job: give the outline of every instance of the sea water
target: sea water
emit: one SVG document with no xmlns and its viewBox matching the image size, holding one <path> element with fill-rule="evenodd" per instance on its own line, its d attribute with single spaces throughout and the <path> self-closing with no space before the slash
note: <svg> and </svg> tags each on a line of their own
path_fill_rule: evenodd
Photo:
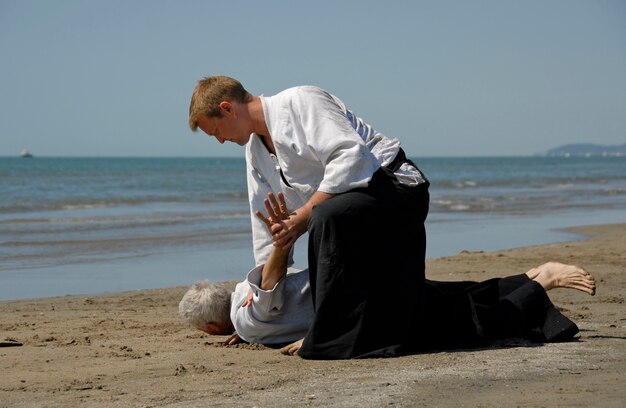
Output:
<svg viewBox="0 0 626 408">
<path fill-rule="evenodd" d="M 86 294 L 190 284 L 197 279 L 241 280 L 253 264 L 244 159 L 237 158 L 0 158 L 0 300 L 71 294 Z M 578 238 L 556 229 L 570 226 L 626 222 L 626 158 L 578 158 L 503 157 L 499 158 L 413 158 L 431 182 L 431 204 L 427 225 L 429 258 L 455 254 L 462 250 L 494 250 L 568 240 Z M 306 266 L 306 240 L 303 236 L 297 247 L 295 263 Z M 389 222 L 403 222 L 390 216 Z"/>
</svg>

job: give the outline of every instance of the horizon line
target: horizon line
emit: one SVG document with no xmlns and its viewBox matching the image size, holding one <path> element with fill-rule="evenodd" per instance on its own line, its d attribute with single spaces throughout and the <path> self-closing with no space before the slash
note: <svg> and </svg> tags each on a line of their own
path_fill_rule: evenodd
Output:
<svg viewBox="0 0 626 408">
<path fill-rule="evenodd" d="M 25 158 L 18 155 L 6 155 L 0 154 L 0 159 L 35 159 L 39 158 L 46 159 L 240 159 L 245 160 L 245 155 L 205 155 L 207 156 L 194 155 L 182 156 L 141 155 L 120 155 L 118 156 L 110 155 L 34 155 L 31 157 Z M 462 155 L 415 155 L 407 154 L 407 157 L 416 158 L 423 158 L 427 159 L 432 158 L 522 158 L 543 157 L 550 158 L 561 157 L 565 158 L 580 157 L 586 157 L 583 155 L 572 155 L 568 156 L 562 155 L 551 155 L 543 153 L 535 153 L 533 154 L 506 154 Z M 601 155 L 593 155 L 589 157 L 606 157 Z M 608 157 L 624 157 L 622 156 L 605 156 Z"/>
</svg>

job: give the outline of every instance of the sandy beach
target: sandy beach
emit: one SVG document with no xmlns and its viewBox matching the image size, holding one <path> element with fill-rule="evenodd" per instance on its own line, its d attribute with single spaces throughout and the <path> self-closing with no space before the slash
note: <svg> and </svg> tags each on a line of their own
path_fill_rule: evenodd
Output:
<svg viewBox="0 0 626 408">
<path fill-rule="evenodd" d="M 255 345 L 223 346 L 224 337 L 206 335 L 190 328 L 177 316 L 177 304 L 187 287 L 137 291 L 98 296 L 73 296 L 0 302 L 0 371 L 0 407 L 56 406 L 169 407 L 241 406 L 245 407 L 338 406 L 445 406 L 490 407 L 515 406 L 622 407 L 626 402 L 626 308 L 625 304 L 626 224 L 583 227 L 572 229 L 588 238 L 570 242 L 515 249 L 490 253 L 475 251 L 427 261 L 427 277 L 440 280 L 479 280 L 523 272 L 548 260 L 582 265 L 595 276 L 599 289 L 594 297 L 567 288 L 550 291 L 550 299 L 581 328 L 578 339 L 572 342 L 546 345 L 510 344 L 504 347 L 413 355 L 399 358 L 340 361 L 309 361 L 281 355 L 277 350 Z"/>
</svg>

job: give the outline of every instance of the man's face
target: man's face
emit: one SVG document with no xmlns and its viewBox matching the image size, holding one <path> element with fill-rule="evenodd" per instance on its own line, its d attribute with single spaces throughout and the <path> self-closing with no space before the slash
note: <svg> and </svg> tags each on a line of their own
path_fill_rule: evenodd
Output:
<svg viewBox="0 0 626 408">
<path fill-rule="evenodd" d="M 238 116 L 236 110 L 239 107 L 226 101 L 220 104 L 222 115 L 221 117 L 212 117 L 200 116 L 198 119 L 198 126 L 205 134 L 215 137 L 222 145 L 226 140 L 242 146 L 246 145 L 250 138 L 250 132 L 246 127 L 244 122 Z"/>
</svg>

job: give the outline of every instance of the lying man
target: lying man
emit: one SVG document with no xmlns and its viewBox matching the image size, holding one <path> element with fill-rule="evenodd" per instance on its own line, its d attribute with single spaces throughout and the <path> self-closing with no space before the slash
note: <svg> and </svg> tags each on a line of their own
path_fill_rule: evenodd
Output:
<svg viewBox="0 0 626 408">
<path fill-rule="evenodd" d="M 521 338 L 539 342 L 569 341 L 578 331 L 577 325 L 557 311 L 545 292 L 558 287 L 577 289 L 591 295 L 595 295 L 595 280 L 584 269 L 551 261 L 521 275 L 492 279 L 482 282 L 450 282 L 426 281 L 419 314 L 421 320 L 411 323 L 411 343 L 386 352 L 390 356 L 413 352 L 483 346 L 509 338 Z M 219 285 L 206 282 L 196 283 L 185 295 L 179 305 L 179 313 L 195 327 L 210 334 L 230 334 L 234 328 L 236 332 L 228 341 L 229 345 L 241 340 L 269 345 L 292 343 L 282 349 L 284 354 L 297 354 L 315 316 L 308 277 L 308 270 L 296 271 L 287 269 L 288 247 L 274 247 L 266 263 L 258 266 L 249 272 L 246 281 L 239 283 L 232 294 Z M 288 215 L 282 194 L 278 194 L 278 203 L 272 195 L 265 203 L 269 218 L 260 213 L 256 214 L 268 227 Z M 369 357 L 365 354 L 357 357 Z"/>
<path fill-rule="evenodd" d="M 314 312 L 308 270 L 299 270 L 287 267 L 287 260 L 289 256 L 289 247 L 274 247 L 266 263 L 251 270 L 244 281 L 237 284 L 234 292 L 230 293 L 223 285 L 206 281 L 197 282 L 186 292 L 179 305 L 179 314 L 194 327 L 213 335 L 227 335 L 236 332 L 228 339 L 227 344 L 236 344 L 240 339 L 247 342 L 271 345 L 291 343 L 305 336 L 314 317 Z"/>
</svg>

